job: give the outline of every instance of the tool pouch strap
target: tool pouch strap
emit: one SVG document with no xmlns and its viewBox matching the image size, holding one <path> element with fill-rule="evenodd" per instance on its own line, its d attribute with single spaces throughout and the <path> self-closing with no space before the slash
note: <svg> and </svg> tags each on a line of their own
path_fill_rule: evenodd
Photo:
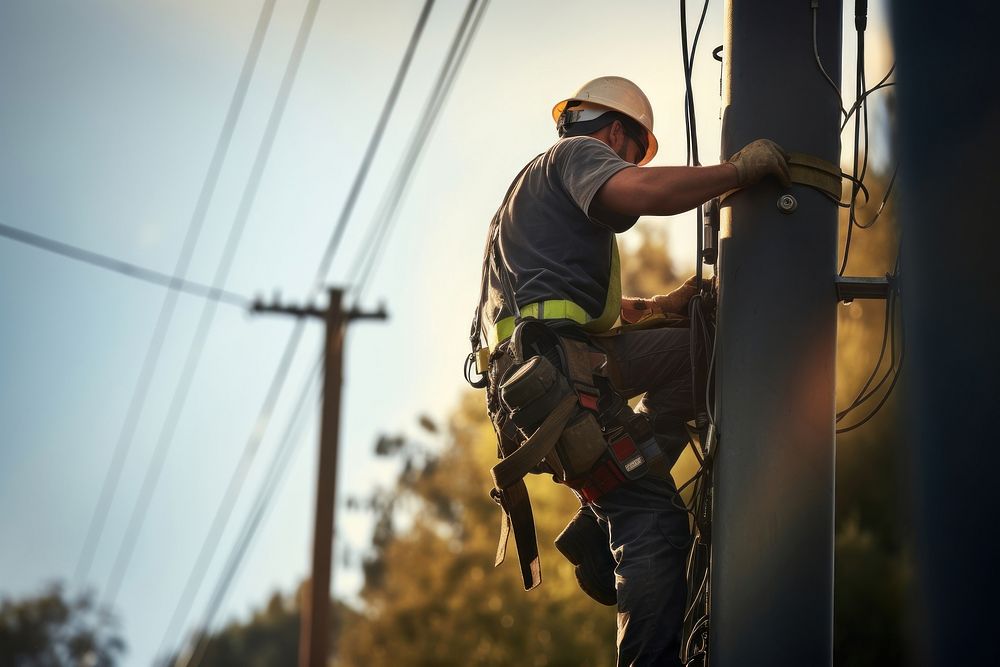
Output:
<svg viewBox="0 0 1000 667">
<path fill-rule="evenodd" d="M 500 505 L 504 513 L 495 564 L 499 565 L 504 560 L 509 532 L 513 529 L 524 587 L 529 591 L 541 582 L 537 545 L 531 508 L 523 478 L 535 468 L 551 452 L 576 408 L 577 401 L 575 395 L 567 395 L 531 436 L 514 452 L 502 460 L 491 469 L 495 489 L 490 493 Z"/>
</svg>

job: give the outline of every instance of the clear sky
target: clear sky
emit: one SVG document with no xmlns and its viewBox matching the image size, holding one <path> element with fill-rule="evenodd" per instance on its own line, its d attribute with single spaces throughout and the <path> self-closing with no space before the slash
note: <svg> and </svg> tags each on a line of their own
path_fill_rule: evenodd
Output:
<svg viewBox="0 0 1000 667">
<path fill-rule="evenodd" d="M 415 419 L 424 412 L 441 421 L 464 386 L 461 374 L 486 225 L 516 170 L 555 139 L 550 108 L 589 78 L 609 73 L 630 77 L 646 91 L 654 107 L 660 151 L 653 164 L 684 163 L 682 86 L 677 3 L 648 1 L 551 3 L 509 0 L 491 3 L 410 185 L 365 305 L 386 304 L 389 322 L 353 324 L 347 341 L 335 592 L 349 599 L 361 585 L 358 564 L 369 536 L 370 516 L 344 509 L 344 499 L 390 484 L 394 467 L 373 457 L 372 446 L 379 433 L 407 433 L 422 439 Z M 0 221 L 161 271 L 172 272 L 263 1 L 259 0 L 6 0 L 0 4 Z M 71 579 L 163 297 L 164 290 L 0 239 L 0 596 L 29 594 L 49 581 Z M 374 0 L 358 3 L 323 1 L 229 279 L 230 291 L 304 297 L 421 7 L 420 0 Z M 149 664 L 248 436 L 293 321 L 220 306 L 117 602 L 132 666 Z M 224 607 L 223 620 L 245 612 L 275 589 L 291 590 L 309 569 L 317 417 L 313 411 L 284 484 Z M 307 1 L 279 0 L 189 276 L 211 283 Z M 335 284 L 351 285 L 349 271 L 405 146 L 465 5 L 463 0 L 438 0 L 330 277 Z M 203 305 L 197 297 L 181 297 L 89 579 L 99 591 L 105 586 Z M 192 615 L 197 619 L 267 466 L 292 403 L 320 349 L 321 326 L 310 324 L 279 406 Z M 712 2 L 695 64 L 695 88 L 703 163 L 716 162 L 719 149 L 719 68 L 710 51 L 722 42 L 722 2 Z M 880 5 L 872 5 L 868 79 L 875 82 L 887 68 L 885 21 Z M 693 265 L 693 215 L 667 220 L 677 264 Z M 848 38 L 843 71 L 854 70 Z"/>
</svg>

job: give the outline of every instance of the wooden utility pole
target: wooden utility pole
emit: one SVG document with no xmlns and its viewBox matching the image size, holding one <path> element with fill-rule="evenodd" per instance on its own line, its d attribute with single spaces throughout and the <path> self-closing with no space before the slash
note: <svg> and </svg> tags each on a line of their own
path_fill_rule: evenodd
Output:
<svg viewBox="0 0 1000 667">
<path fill-rule="evenodd" d="M 324 387 L 318 465 L 318 473 L 312 565 L 312 572 L 307 599 L 303 603 L 298 665 L 302 667 L 325 667 L 327 662 L 331 580 L 341 395 L 343 374 L 342 367 L 344 337 L 347 323 L 357 319 L 387 319 L 383 309 L 372 313 L 342 310 L 342 289 L 329 289 L 329 304 L 325 310 L 310 306 L 306 307 L 254 304 L 253 312 L 271 312 L 292 315 L 296 317 L 316 317 L 325 320 L 326 334 Z"/>
<path fill-rule="evenodd" d="M 719 266 L 721 277 L 716 368 L 718 444 L 715 468 L 710 647 L 712 667 L 755 665 L 819 667 L 832 664 L 834 481 L 834 377 L 836 342 L 837 205 L 818 191 L 798 184 L 785 189 L 773 180 L 728 197 L 723 203 Z M 841 81 L 841 1 L 771 0 L 767 2 L 726 1 L 723 152 L 726 157 L 756 138 L 772 138 L 787 151 L 817 157 L 839 170 L 841 105 L 836 91 L 818 67 L 813 48 L 813 11 L 819 57 L 832 82 Z"/>
</svg>

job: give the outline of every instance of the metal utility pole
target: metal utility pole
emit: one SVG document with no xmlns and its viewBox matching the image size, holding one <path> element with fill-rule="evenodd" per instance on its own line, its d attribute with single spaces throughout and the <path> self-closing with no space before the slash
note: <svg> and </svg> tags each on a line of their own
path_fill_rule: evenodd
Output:
<svg viewBox="0 0 1000 667">
<path fill-rule="evenodd" d="M 326 325 L 326 338 L 324 376 L 324 387 L 320 438 L 312 568 L 308 597 L 303 603 L 299 653 L 299 667 L 325 667 L 327 663 L 332 554 L 342 378 L 343 341 L 347 322 L 357 319 L 387 319 L 384 310 L 372 313 L 342 310 L 342 289 L 329 289 L 329 306 L 324 310 L 311 306 L 307 307 L 255 304 L 252 311 L 280 313 L 301 317 L 315 317 L 323 319 Z"/>
<path fill-rule="evenodd" d="M 814 667 L 832 664 L 834 489 L 834 393 L 838 208 L 835 203 L 816 190 L 800 185 L 784 188 L 774 180 L 728 197 L 723 203 L 719 267 L 721 276 L 716 367 L 718 444 L 716 464 L 711 595 L 711 663 L 713 667 L 756 665 Z M 819 57 L 829 77 L 839 85 L 841 74 L 841 1 L 773 0 L 766 2 L 726 1 L 723 156 L 729 156 L 751 140 L 764 137 L 777 141 L 786 151 L 813 156 L 835 166 L 839 181 L 840 103 L 837 92 L 818 67 L 813 50 L 814 12 Z"/>
<path fill-rule="evenodd" d="M 997 406 L 1000 361 L 996 341 L 1000 318 L 1000 265 L 997 261 L 1000 233 L 994 213 L 997 189 L 997 156 L 1000 152 L 1000 88 L 996 84 L 996 58 L 993 54 L 998 14 L 997 4 L 966 1 L 944 5 L 926 0 L 892 3 L 899 80 L 897 105 L 900 146 L 900 217 L 904 221 L 901 277 L 906 338 L 905 396 L 905 456 L 900 462 L 909 482 L 904 499 L 912 526 L 909 545 L 915 566 L 908 607 L 915 625 L 909 632 L 913 665 L 984 665 L 996 662 L 997 601 L 1000 596 L 1000 547 L 994 526 L 1000 510 L 996 479 L 999 462 Z"/>
</svg>

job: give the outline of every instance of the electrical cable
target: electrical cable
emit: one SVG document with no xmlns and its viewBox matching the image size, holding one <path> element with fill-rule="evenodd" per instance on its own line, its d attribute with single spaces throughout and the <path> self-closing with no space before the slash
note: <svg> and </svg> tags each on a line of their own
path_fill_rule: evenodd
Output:
<svg viewBox="0 0 1000 667">
<path fill-rule="evenodd" d="M 190 291 L 184 287 L 193 284 L 185 279 L 195 247 L 199 238 L 233 136 L 273 13 L 275 0 L 265 0 L 261 8 L 252 38 L 219 136 L 176 263 L 174 272 L 166 286 L 170 288 L 164 298 L 147 350 L 99 495 L 76 567 L 73 580 L 82 587 L 89 575 L 97 545 L 104 530 L 109 509 L 119 483 L 124 463 L 130 450 L 138 420 L 143 410 L 176 304 L 176 290 Z M 218 288 L 209 288 L 201 295 L 243 307 L 248 306 L 249 301 Z M 137 272 L 133 266 L 126 272 L 121 262 L 109 263 L 106 258 L 101 258 L 103 267 L 147 280 L 151 277 L 147 271 Z M 78 251 L 73 258 L 93 263 L 96 258 L 93 253 L 82 254 Z"/>
<path fill-rule="evenodd" d="M 392 181 L 381 201 L 375 217 L 376 221 L 355 261 L 353 268 L 349 275 L 358 276 L 352 289 L 355 304 L 362 299 L 387 245 L 387 240 L 396 220 L 399 206 L 405 194 L 412 175 L 416 169 L 425 143 L 439 115 L 487 6 L 488 0 L 478 3 L 474 0 L 470 0 L 449 49 L 436 81 L 417 126 L 412 136 L 405 156 L 398 165 Z"/>
<path fill-rule="evenodd" d="M 840 88 L 833 80 L 827 72 L 821 61 L 818 50 L 817 33 L 817 15 L 819 4 L 819 0 L 811 0 L 812 24 L 812 43 L 815 61 L 820 71 L 825 79 L 836 92 L 841 113 L 846 119 L 847 113 L 843 106 L 843 100 Z"/>
<path fill-rule="evenodd" d="M 173 643 L 178 632 L 187 619 L 191 603 L 200 588 L 209 564 L 213 558 L 223 531 L 228 522 L 251 464 L 260 444 L 256 429 L 252 434 L 231 477 L 224 496 L 173 613 L 167 630 L 162 640 L 160 654 Z M 375 153 L 379 145 L 427 22 L 434 0 L 426 0 L 402 59 L 348 196 L 340 211 L 335 227 L 316 272 L 308 300 L 312 300 L 321 285 L 357 198 L 366 179 Z M 274 397 L 266 402 L 256 420 L 256 424 L 267 423 L 288 371 L 288 366 L 298 346 L 304 327 L 301 319 L 296 325 L 286 346 L 276 374 L 272 380 L 268 395 Z"/>
<path fill-rule="evenodd" d="M 698 469 L 677 491 L 673 501 L 691 517 L 694 533 L 688 556 L 686 571 L 688 590 L 685 613 L 681 625 L 685 634 L 684 653 L 685 663 L 689 665 L 693 658 L 690 653 L 690 647 L 697 634 L 707 623 L 708 595 L 707 591 L 711 568 L 711 553 L 702 539 L 701 518 L 708 513 L 706 502 L 710 493 L 713 452 L 708 451 L 708 443 L 701 443 L 705 450 L 702 456 L 692 440 L 691 445 L 699 464 Z M 697 340 L 708 355 L 705 388 L 705 416 L 708 420 L 708 431 L 714 431 L 715 427 L 710 394 L 715 351 L 714 338 L 710 333 L 703 309 L 702 292 L 702 276 L 704 268 L 703 238 L 704 210 L 700 205 L 696 210 L 696 294 L 689 303 L 692 353 L 692 374 L 697 373 L 694 347 Z M 685 84 L 685 128 L 687 157 L 686 164 L 698 166 L 700 161 L 692 78 L 697 47 L 710 0 L 705 0 L 690 51 L 688 45 L 686 1 L 680 0 L 680 21 L 682 56 Z M 703 606 L 707 613 L 691 627 L 688 620 L 698 606 Z M 679 494 L 693 485 L 690 503 L 684 503 Z M 716 49 L 712 55 L 721 62 Z M 694 655 L 704 655 L 703 648 Z"/>
<path fill-rule="evenodd" d="M 167 288 L 173 292 L 178 292 L 245 309 L 252 302 L 249 298 L 236 293 L 157 271 L 46 237 L 15 227 L 0 223 L 0 236 L 58 255 L 111 271 L 151 284 Z"/>
<path fill-rule="evenodd" d="M 841 132 L 845 128 L 851 117 L 860 107 L 866 100 L 868 96 L 884 88 L 895 86 L 895 82 L 887 82 L 887 80 L 893 73 L 895 69 L 895 64 L 894 62 L 884 77 L 880 80 L 878 84 L 867 90 L 857 99 L 848 112 L 841 126 Z"/>
<path fill-rule="evenodd" d="M 875 396 L 884 384 L 892 377 L 891 381 L 877 405 L 863 418 L 850 426 L 835 430 L 837 434 L 845 433 L 864 425 L 884 406 L 892 392 L 900 376 L 905 355 L 905 334 L 899 301 L 898 286 L 901 253 L 897 253 L 897 257 L 894 270 L 890 277 L 890 292 L 887 302 L 882 344 L 878 359 L 872 372 L 852 403 L 845 409 L 837 413 L 836 423 L 841 422 L 846 416 Z M 869 388 L 880 368 L 885 355 L 887 340 L 890 347 L 890 366 L 873 388 Z M 898 360 L 896 353 L 896 318 L 900 320 L 899 348 Z"/>
<path fill-rule="evenodd" d="M 879 82 L 872 88 L 867 88 L 865 68 L 865 46 L 864 35 L 867 24 L 867 0 L 857 0 L 855 8 L 855 23 L 857 35 L 856 80 L 856 100 L 850 111 L 844 114 L 841 132 L 846 127 L 850 117 L 854 116 L 855 126 L 853 148 L 853 169 L 849 180 L 853 182 L 851 198 L 847 206 L 838 200 L 838 205 L 849 209 L 848 225 L 845 241 L 843 256 L 838 275 L 843 276 L 848 265 L 854 227 L 865 229 L 872 227 L 880 217 L 891 194 L 898 170 L 898 163 L 895 167 L 878 209 L 872 219 L 866 223 L 860 220 L 857 213 L 858 204 L 857 197 L 859 190 L 864 196 L 864 203 L 868 205 L 870 198 L 864 183 L 868 168 L 869 140 L 868 106 L 867 99 L 873 92 L 895 84 L 887 81 L 895 69 L 895 62 Z M 863 125 L 863 144 L 861 131 Z"/>
<path fill-rule="evenodd" d="M 865 223 L 861 223 L 856 219 L 854 224 L 861 229 L 867 229 L 873 226 L 881 216 L 891 193 L 897 176 L 899 164 L 897 163 L 893 170 L 892 175 L 884 193 L 883 197 L 876 212 L 871 221 Z"/>
<path fill-rule="evenodd" d="M 347 197 L 336 222 L 334 232 L 329 241 L 317 272 L 318 280 L 314 286 L 317 290 L 322 287 L 333 258 L 340 243 L 358 197 L 365 182 L 376 152 L 380 144 L 390 117 L 393 111 L 416 49 L 427 22 L 434 0 L 426 0 L 387 97 Z"/>
<path fill-rule="evenodd" d="M 266 473 L 225 564 L 208 603 L 198 630 L 193 630 L 190 639 L 198 642 L 192 647 L 187 662 L 181 662 L 187 656 L 183 644 L 177 655 L 177 664 L 194 666 L 199 664 L 204 655 L 209 639 L 208 631 L 214 620 L 253 540 L 264 519 L 276 493 L 280 487 L 297 446 L 301 442 L 300 433 L 304 424 L 305 406 L 312 391 L 317 390 L 323 366 L 324 356 L 320 354 L 317 362 L 309 373 L 297 399 Z M 163 652 L 170 644 L 161 644 L 159 656 L 166 658 Z"/>
<path fill-rule="evenodd" d="M 891 382 L 880 400 L 872 410 L 861 420 L 849 426 L 835 430 L 837 434 L 842 434 L 857 429 L 865 424 L 875 416 L 885 404 L 890 396 L 901 374 L 905 355 L 905 337 L 901 328 L 900 339 L 900 355 L 895 367 L 895 371 Z"/>
<path fill-rule="evenodd" d="M 138 498 L 132 512 L 106 587 L 105 602 L 110 607 L 116 598 L 126 572 L 171 443 L 214 319 L 215 309 L 213 302 L 208 302 L 202 312 L 165 420 L 141 485 Z M 224 287 L 262 178 L 317 13 L 320 0 L 310 0 L 300 23 L 299 30 L 247 182 L 212 284 Z"/>
<path fill-rule="evenodd" d="M 693 43 L 690 53 L 688 49 L 686 0 L 681 0 L 679 4 L 682 54 L 682 59 L 685 81 L 685 119 L 687 151 L 687 158 L 686 163 L 689 165 L 700 166 L 698 152 L 696 122 L 692 83 L 693 67 L 693 61 L 698 42 L 707 12 L 709 0 L 705 0 Z"/>
<path fill-rule="evenodd" d="M 399 206 L 405 194 L 411 178 L 418 165 L 426 141 L 434 127 L 487 8 L 489 0 L 470 0 L 467 6 L 430 95 L 427 100 L 419 122 L 412 136 L 404 157 L 398 165 L 391 182 L 377 210 L 374 224 L 348 275 L 358 276 L 351 288 L 354 304 L 362 299 L 381 258 L 398 213 Z"/>
<path fill-rule="evenodd" d="M 864 397 L 870 386 L 876 377 L 884 359 L 888 346 L 891 328 L 891 322 L 894 315 L 893 307 L 894 305 L 894 295 L 891 291 L 886 300 L 886 306 L 884 310 L 884 323 L 882 340 L 879 355 L 871 373 L 851 403 L 848 407 L 836 413 L 836 422 L 840 422 L 843 418 L 864 401 Z"/>
<path fill-rule="evenodd" d="M 425 112 L 404 159 L 400 163 L 403 168 L 391 187 L 380 208 L 384 215 L 376 219 L 382 221 L 391 220 L 401 198 L 407 181 L 414 167 L 439 110 L 445 99 L 485 9 L 488 1 L 481 2 L 475 18 L 471 18 L 477 0 L 471 0 L 464 16 L 432 93 L 425 108 Z M 220 585 L 213 596 L 213 601 L 200 627 L 205 634 L 232 580 L 232 573 L 220 579 Z M 376 226 L 375 243 L 366 243 L 364 247 L 377 249 L 383 244 L 390 226 L 384 223 Z M 198 647 L 194 660 L 185 663 L 185 667 L 196 667 L 204 653 L 205 643 Z M 369 260 L 365 268 L 365 279 L 358 284 L 363 288 L 375 265 L 373 260 Z M 236 566 L 227 567 L 227 572 L 234 570 L 243 555 L 235 556 Z M 369 233 L 369 241 L 375 235 Z M 359 300 L 363 292 L 358 293 Z M 351 275 L 357 274 L 352 270 Z"/>
<path fill-rule="evenodd" d="M 158 653 L 160 653 L 173 643 L 187 617 L 194 598 L 198 591 L 220 541 L 222 535 L 238 499 L 254 458 L 259 449 L 266 431 L 259 426 L 269 424 L 285 381 L 290 371 L 293 359 L 305 329 L 304 319 L 297 319 L 290 340 L 283 352 L 277 371 L 270 384 L 264 401 L 247 442 L 236 467 L 231 475 L 222 498 L 214 516 L 207 536 L 200 549 L 194 565 L 172 614 Z"/>
</svg>

